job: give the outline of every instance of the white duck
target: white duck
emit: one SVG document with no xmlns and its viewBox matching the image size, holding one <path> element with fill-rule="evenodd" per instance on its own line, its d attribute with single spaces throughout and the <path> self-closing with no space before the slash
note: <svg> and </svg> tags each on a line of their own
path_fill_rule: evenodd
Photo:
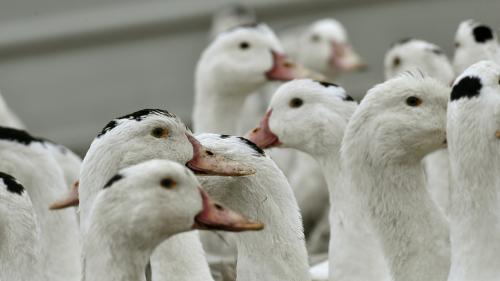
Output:
<svg viewBox="0 0 500 281">
<path fill-rule="evenodd" d="M 0 127 L 0 171 L 13 175 L 25 187 L 31 199 L 40 227 L 40 234 L 41 246 L 44 256 L 43 267 L 47 274 L 48 280 L 80 280 L 81 269 L 80 264 L 80 245 L 78 237 L 78 224 L 73 210 L 64 210 L 56 213 L 49 210 L 48 206 L 55 200 L 64 194 L 67 190 L 62 171 L 48 149 L 45 140 L 31 136 L 27 132 L 7 127 Z"/>
<path fill-rule="evenodd" d="M 500 165 L 500 148 L 499 143 L 500 133 L 500 66 L 491 61 L 482 61 L 473 65 L 457 78 L 454 84 L 448 108 L 448 121 L 447 126 L 448 144 L 453 182 L 452 188 L 450 225 L 451 237 L 452 259 L 449 281 L 475 280 L 488 281 L 498 280 L 500 276 L 500 270 L 498 263 L 500 256 L 500 211 L 499 207 L 500 183 L 498 172 Z"/>
<path fill-rule="evenodd" d="M 284 280 L 291 281 L 303 281 L 310 280 L 308 272 L 309 268 L 300 212 L 292 190 L 286 178 L 274 162 L 256 145 L 244 138 L 225 135 L 207 134 L 202 134 L 196 136 L 204 146 L 217 153 L 244 164 L 253 165 L 256 169 L 256 173 L 250 176 L 242 177 L 201 177 L 200 181 L 212 197 L 230 208 L 246 215 L 252 219 L 264 223 L 265 229 L 259 232 L 247 232 L 234 235 L 237 246 L 237 281 L 257 281 L 261 280 L 272 281 Z"/>
<path fill-rule="evenodd" d="M 36 215 L 31 201 L 23 185 L 10 175 L 0 171 L 0 235 L 2 239 L 0 247 L 0 280 L 17 280 L 21 281 L 38 280 L 43 281 L 47 280 L 42 265 L 42 254 L 40 240 L 40 230 Z"/>
<path fill-rule="evenodd" d="M 238 119 L 246 97 L 270 80 L 289 80 L 314 74 L 304 68 L 289 61 L 284 54 L 282 47 L 272 30 L 264 24 L 239 27 L 221 34 L 204 50 L 198 62 L 195 75 L 195 100 L 193 112 L 193 124 L 195 132 L 217 132 L 231 134 L 236 133 Z"/>
<path fill-rule="evenodd" d="M 102 131 L 93 141 L 84 159 L 81 170 L 79 191 L 80 201 L 80 216 L 81 228 L 84 234 L 87 232 L 88 221 L 91 207 L 98 192 L 113 175 L 117 173 L 119 169 L 147 160 L 157 158 L 173 160 L 180 163 L 188 165 L 191 169 L 201 173 L 214 173 L 224 175 L 245 175 L 254 173 L 253 168 L 229 160 L 203 148 L 186 127 L 176 116 L 164 110 L 145 109 L 118 118 L 108 123 Z M 169 275 L 170 280 L 211 280 L 210 272 L 206 263 L 205 256 L 196 232 L 192 232 L 177 236 L 160 246 L 160 257 L 164 257 L 163 262 L 176 255 L 179 259 L 186 258 L 192 262 L 183 265 L 186 270 L 180 270 L 178 264 Z M 152 264 L 154 277 L 160 278 L 155 271 L 160 260 L 153 258 Z"/>
<path fill-rule="evenodd" d="M 327 181 L 330 194 L 330 200 L 336 211 L 345 208 L 343 186 L 339 183 L 340 177 L 340 147 L 346 126 L 357 105 L 346 93 L 344 89 L 334 84 L 305 80 L 295 80 L 280 87 L 273 97 L 268 112 L 261 122 L 261 125 L 249 134 L 249 138 L 262 148 L 275 146 L 296 148 L 311 155 L 319 162 Z M 330 247 L 330 258 L 337 262 L 330 280 L 383 280 L 379 276 L 387 275 L 386 269 L 381 252 L 374 238 L 361 231 L 366 224 L 348 221 L 341 226 L 333 224 L 331 228 L 333 241 Z M 323 270 L 322 278 L 328 278 L 328 270 Z M 357 228 L 352 230 L 351 224 L 355 224 Z M 346 240 L 345 236 L 350 236 L 352 240 Z M 342 243 L 336 241 L 342 238 Z M 314 275 L 315 280 L 320 276 Z"/>
<path fill-rule="evenodd" d="M 279 37 L 282 41 L 286 52 L 294 59 L 305 66 L 319 72 L 328 77 L 334 77 L 343 72 L 363 69 L 364 64 L 360 56 L 355 52 L 350 43 L 348 37 L 345 27 L 338 20 L 331 18 L 324 18 L 316 21 L 312 23 L 304 30 L 298 33 L 296 29 L 286 32 L 286 31 Z"/>
<path fill-rule="evenodd" d="M 193 229 L 215 229 L 233 231 L 242 231 L 255 228 L 258 224 L 252 223 L 240 215 L 213 202 L 205 191 L 201 189 L 193 173 L 184 166 L 175 162 L 155 159 L 122 169 L 106 183 L 98 193 L 93 206 L 88 223 L 89 230 L 83 238 L 83 249 L 85 257 L 84 270 L 84 280 L 99 281 L 130 281 L 145 280 L 144 272 L 154 249 L 164 241 L 173 235 Z M 178 266 L 183 266 L 173 257 L 169 262 Z"/>
<path fill-rule="evenodd" d="M 473 64 L 482 60 L 492 60 L 500 64 L 500 46 L 498 41 L 498 37 L 495 31 L 490 27 L 474 20 L 467 20 L 460 23 L 455 36 L 455 53 L 453 63 L 456 75 L 460 75 L 464 70 Z"/>
<path fill-rule="evenodd" d="M 421 71 L 449 86 L 453 82 L 454 76 L 452 65 L 440 47 L 436 45 L 423 40 L 409 38 L 400 41 L 393 45 L 386 53 L 384 61 L 384 70 L 386 79 L 390 79 L 406 71 Z M 445 148 L 434 152 L 426 156 L 423 161 L 427 181 L 428 189 L 436 203 L 441 207 L 444 213 L 448 215 L 449 207 L 449 178 L 450 180 L 448 152 Z"/>
</svg>

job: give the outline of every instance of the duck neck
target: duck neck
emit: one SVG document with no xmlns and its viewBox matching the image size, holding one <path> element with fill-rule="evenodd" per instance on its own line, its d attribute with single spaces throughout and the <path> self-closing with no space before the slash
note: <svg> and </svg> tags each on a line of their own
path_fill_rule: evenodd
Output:
<svg viewBox="0 0 500 281">
<path fill-rule="evenodd" d="M 347 150 L 345 155 L 350 156 L 345 158 L 347 178 L 352 192 L 359 198 L 365 213 L 369 216 L 388 262 L 389 268 L 395 280 L 443 280 L 447 277 L 449 266 L 449 243 L 447 223 L 442 214 L 432 200 L 425 187 L 425 180 L 420 159 L 405 159 L 399 162 L 389 163 L 371 162 L 369 153 L 363 154 L 358 145 L 357 151 L 351 151 Z M 427 268 L 423 272 L 421 268 Z"/>
<path fill-rule="evenodd" d="M 223 134 L 229 134 L 233 135 L 237 133 L 237 122 L 247 96 L 252 90 L 246 91 L 240 87 L 220 86 L 215 79 L 202 79 L 202 81 L 197 81 L 193 113 L 193 124 L 194 132 L 198 133 L 203 132 L 215 132 Z"/>
<path fill-rule="evenodd" d="M 255 175 L 231 180 L 231 184 L 216 184 L 212 186 L 224 186 L 218 190 L 210 189 L 212 195 L 223 203 L 254 220 L 262 222 L 265 226 L 264 230 L 256 232 L 243 232 L 236 235 L 238 252 L 237 281 L 253 281 L 260 280 L 275 281 L 279 280 L 300 281 L 310 280 L 308 271 L 309 267 L 308 263 L 302 224 L 298 206 L 292 190 L 283 174 L 267 157 L 262 163 L 256 162 L 257 166 L 262 167 Z M 228 180 L 220 178 L 223 182 Z"/>
<path fill-rule="evenodd" d="M 498 238 L 500 234 L 498 227 L 499 222 L 498 211 L 500 192 L 500 182 L 497 171 L 500 166 L 498 159 L 498 140 L 494 135 L 497 126 L 497 121 L 481 109 L 481 116 L 475 116 L 468 114 L 460 124 L 468 129 L 458 132 L 454 132 L 450 139 L 449 145 L 450 165 L 452 177 L 450 224 L 450 233 L 452 250 L 452 264 L 450 272 L 450 280 L 494 280 L 498 279 L 499 270 L 497 262 L 499 256 L 500 242 Z"/>
<path fill-rule="evenodd" d="M 83 280 L 94 281 L 145 281 L 145 272 L 152 252 L 151 248 L 144 245 L 150 243 L 140 243 L 140 241 L 133 241 L 122 234 L 118 233 L 112 234 L 108 232 L 111 228 L 104 226 L 96 226 L 90 226 L 88 235 L 84 235 L 83 247 L 84 259 L 83 267 L 84 276 Z"/>
</svg>

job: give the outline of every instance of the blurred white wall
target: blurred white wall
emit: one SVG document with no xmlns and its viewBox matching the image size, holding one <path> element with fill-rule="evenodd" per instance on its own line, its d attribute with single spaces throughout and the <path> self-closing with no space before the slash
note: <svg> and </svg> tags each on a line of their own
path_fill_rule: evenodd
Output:
<svg viewBox="0 0 500 281">
<path fill-rule="evenodd" d="M 193 73 L 198 56 L 207 43 L 207 34 L 211 12 L 224 4 L 236 1 L 187 1 L 49 0 L 2 0 L 0 12 L 0 88 L 7 101 L 24 121 L 33 133 L 53 139 L 81 152 L 85 151 L 97 132 L 114 117 L 147 107 L 167 108 L 187 121 L 190 117 L 193 93 Z M 402 1 L 346 0 L 284 1 L 247 0 L 238 2 L 247 3 L 256 8 L 259 18 L 278 30 L 287 27 L 310 22 L 320 17 L 335 17 L 345 24 L 354 46 L 370 66 L 368 72 L 341 77 L 340 82 L 353 96 L 361 97 L 367 89 L 383 79 L 382 62 L 385 51 L 394 41 L 406 37 L 417 37 L 436 43 L 452 55 L 454 33 L 459 22 L 472 17 L 496 28 L 500 27 L 500 1 L 487 0 L 473 1 Z"/>
</svg>

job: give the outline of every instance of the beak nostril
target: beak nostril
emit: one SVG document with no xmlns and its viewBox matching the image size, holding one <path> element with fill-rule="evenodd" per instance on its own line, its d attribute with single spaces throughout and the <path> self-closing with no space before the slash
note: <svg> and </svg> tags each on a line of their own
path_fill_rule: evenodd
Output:
<svg viewBox="0 0 500 281">
<path fill-rule="evenodd" d="M 259 128 L 254 128 L 252 131 L 252 133 L 256 133 L 261 129 Z"/>
<path fill-rule="evenodd" d="M 207 155 L 212 156 L 214 155 L 214 153 L 208 150 L 206 152 Z"/>
<path fill-rule="evenodd" d="M 291 68 L 295 66 L 294 65 L 292 62 L 287 61 L 285 62 L 284 62 L 283 66 L 287 68 Z"/>
<path fill-rule="evenodd" d="M 220 211 L 224 210 L 224 209 L 221 205 L 217 204 L 214 204 L 215 208 Z"/>
</svg>

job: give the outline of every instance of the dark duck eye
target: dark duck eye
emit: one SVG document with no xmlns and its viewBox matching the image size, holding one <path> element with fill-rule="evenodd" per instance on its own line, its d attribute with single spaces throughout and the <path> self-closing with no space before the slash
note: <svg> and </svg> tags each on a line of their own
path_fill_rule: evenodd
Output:
<svg viewBox="0 0 500 281">
<path fill-rule="evenodd" d="M 176 182 L 173 180 L 169 178 L 165 178 L 161 180 L 160 185 L 165 188 L 170 189 L 174 188 L 176 186 Z"/>
<path fill-rule="evenodd" d="M 303 102 L 303 100 L 299 98 L 294 98 L 290 100 L 289 105 L 289 106 L 293 108 L 297 108 L 301 106 L 302 106 Z"/>
<path fill-rule="evenodd" d="M 411 96 L 406 99 L 406 104 L 409 106 L 416 107 L 414 106 L 419 106 L 422 102 L 423 101 L 419 98 L 414 96 Z"/>
<path fill-rule="evenodd" d="M 164 138 L 168 136 L 168 130 L 165 128 L 160 127 L 156 127 L 151 131 L 151 135 L 157 138 Z"/>
</svg>

